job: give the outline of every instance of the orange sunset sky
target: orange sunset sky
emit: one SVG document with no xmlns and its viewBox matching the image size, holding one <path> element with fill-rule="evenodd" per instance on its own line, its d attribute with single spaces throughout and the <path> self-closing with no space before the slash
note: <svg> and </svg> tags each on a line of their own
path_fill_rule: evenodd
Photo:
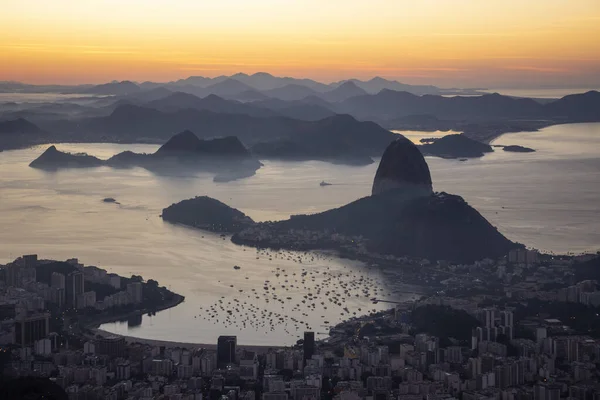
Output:
<svg viewBox="0 0 600 400">
<path fill-rule="evenodd" d="M 277 75 L 307 77 L 323 81 L 333 81 L 351 77 L 370 78 L 377 75 L 415 84 L 434 84 L 446 87 L 600 87 L 600 0 L 250 0 L 0 0 L 0 79 L 37 83 L 98 83 L 117 79 L 167 81 L 194 75 L 213 76 L 238 72 L 251 73 L 265 71 Z"/>
</svg>

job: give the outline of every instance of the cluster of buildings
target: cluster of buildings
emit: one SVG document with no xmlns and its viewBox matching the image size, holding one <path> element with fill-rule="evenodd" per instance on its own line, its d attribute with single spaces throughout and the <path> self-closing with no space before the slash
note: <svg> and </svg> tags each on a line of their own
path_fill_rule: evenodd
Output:
<svg viewBox="0 0 600 400">
<path fill-rule="evenodd" d="M 267 245 L 276 248 L 299 249 L 299 250 L 329 247 L 341 249 L 344 248 L 360 254 L 367 254 L 366 242 L 362 236 L 348 236 L 326 230 L 322 231 L 318 231 L 298 229 L 290 229 L 287 231 L 279 231 L 266 224 L 258 224 L 244 229 L 237 234 L 234 240 L 243 243 L 258 243 L 262 245 Z"/>
<path fill-rule="evenodd" d="M 75 259 L 70 259 L 63 263 L 45 260 L 38 260 L 37 255 L 26 255 L 0 268 L 0 345 L 16 344 L 21 345 L 35 345 L 36 341 L 46 338 L 52 332 L 51 325 L 53 318 L 57 319 L 74 310 L 92 310 L 100 312 L 110 308 L 129 305 L 136 306 L 143 302 L 143 284 L 139 282 L 132 282 L 122 285 L 122 278 L 115 274 L 110 274 L 96 267 L 86 267 Z M 95 290 L 86 290 L 86 282 L 108 287 L 111 294 L 99 300 Z M 48 266 L 51 272 L 38 275 L 38 268 Z"/>
<path fill-rule="evenodd" d="M 597 288 L 596 281 L 575 282 L 568 261 L 542 262 L 536 252 L 521 250 L 499 261 L 484 260 L 474 265 L 422 264 L 428 276 L 447 277 L 442 282 L 448 289 L 412 302 L 399 303 L 393 311 L 353 318 L 333 328 L 327 341 L 316 342 L 314 332 L 305 332 L 304 339 L 294 347 L 252 347 L 238 345 L 236 336 L 220 336 L 215 345 L 188 347 L 175 343 L 159 344 L 127 341 L 121 336 L 84 335 L 64 337 L 64 332 L 51 332 L 51 314 L 44 310 L 48 302 L 55 306 L 78 308 L 80 304 L 100 310 L 120 304 L 142 301 L 142 288 L 133 282 L 123 288 L 119 277 L 97 268 L 80 266 L 74 259 L 69 262 L 76 268 L 68 273 L 52 272 L 48 285 L 36 279 L 34 258 L 20 259 L 20 270 L 5 271 L 0 301 L 0 326 L 2 330 L 0 356 L 4 373 L 10 376 L 37 376 L 47 378 L 64 390 L 69 399 L 147 400 L 151 399 L 198 400 L 495 400 L 600 400 L 600 340 L 592 335 L 569 328 L 570 321 L 542 314 L 518 315 L 518 304 L 533 299 L 546 301 L 548 292 L 557 292 L 551 301 L 582 303 L 589 307 L 597 306 L 592 300 Z M 458 311 L 467 315 L 474 324 L 469 337 L 459 338 L 423 331 L 413 317 L 420 307 L 432 307 Z M 115 292 L 99 301 L 86 293 L 86 285 L 110 285 Z M 548 290 L 548 285 L 559 285 L 555 291 Z M 520 293 L 525 286 L 529 294 Z"/>
</svg>

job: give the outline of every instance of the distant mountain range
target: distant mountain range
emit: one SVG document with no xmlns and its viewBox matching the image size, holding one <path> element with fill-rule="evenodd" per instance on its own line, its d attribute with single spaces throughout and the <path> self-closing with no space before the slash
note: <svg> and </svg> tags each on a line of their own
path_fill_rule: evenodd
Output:
<svg viewBox="0 0 600 400">
<path fill-rule="evenodd" d="M 249 102 L 243 102 L 210 95 L 201 98 L 192 94 L 158 87 L 124 95 L 98 98 L 93 105 L 59 103 L 32 104 L 29 109 L 17 104 L 8 104 L 5 116 L 0 116 L 0 148 L 12 148 L 52 141 L 148 142 L 162 143 L 177 132 L 192 130 L 205 139 L 236 135 L 244 144 L 265 158 L 321 159 L 354 164 L 370 163 L 370 157 L 379 154 L 393 138 L 393 134 L 383 128 L 462 131 L 466 135 L 483 143 L 505 132 L 531 130 L 558 123 L 600 121 L 600 93 L 595 91 L 566 97 L 542 104 L 530 99 L 520 99 L 496 94 L 468 97 L 447 97 L 436 95 L 417 95 L 385 89 L 376 94 L 367 94 L 354 83 L 346 83 L 324 94 L 307 96 L 299 100 L 285 100 L 270 98 Z M 233 85 L 229 79 L 214 84 L 226 89 Z M 323 96 L 336 100 L 354 94 L 359 94 L 336 102 L 327 101 Z M 427 148 L 429 152 L 439 154 L 436 150 L 442 143 Z M 462 154 L 456 149 L 469 143 L 454 146 L 453 154 Z M 119 86 L 128 91 L 133 86 L 126 84 Z"/>
<path fill-rule="evenodd" d="M 200 137 L 206 139 L 230 136 L 236 136 L 248 147 L 269 142 L 278 146 L 256 147 L 264 158 L 288 158 L 289 154 L 285 152 L 279 152 L 279 145 L 287 143 L 297 146 L 297 151 L 292 158 L 297 159 L 325 159 L 329 161 L 356 164 L 372 163 L 370 157 L 379 154 L 396 135 L 372 122 L 358 121 L 349 115 L 330 115 L 317 121 L 308 121 L 279 116 L 276 112 L 250 104 L 228 101 L 214 96 L 204 99 L 200 99 L 184 95 L 170 94 L 168 98 L 177 97 L 176 101 L 154 101 L 149 103 L 162 109 L 151 108 L 148 104 L 141 106 L 129 104 L 120 105 L 108 116 L 87 118 L 75 120 L 61 120 L 48 125 L 51 130 L 72 137 L 79 135 L 90 141 L 131 142 L 163 142 L 176 132 L 192 130 Z M 302 107 L 317 107 L 306 105 L 293 105 L 283 111 L 298 110 Z M 161 111 L 174 104 L 178 105 L 171 110 Z M 326 111 L 318 110 L 326 115 L 330 113 Z"/>
<path fill-rule="evenodd" d="M 0 151 L 4 150 L 20 148 L 43 142 L 49 138 L 48 133 L 41 129 L 36 125 L 22 118 L 12 120 L 0 121 Z"/>
<path fill-rule="evenodd" d="M 365 81 L 351 79 L 328 84 L 309 79 L 286 77 L 277 77 L 265 72 L 259 72 L 251 75 L 239 73 L 228 76 L 220 76 L 212 78 L 199 76 L 191 76 L 187 78 L 169 82 L 147 82 L 137 83 L 129 81 L 115 81 L 98 85 L 79 85 L 75 86 L 59 85 L 51 85 L 39 86 L 13 82 L 0 82 L 0 92 L 44 92 L 67 93 L 79 93 L 101 95 L 120 95 L 129 94 L 161 87 L 174 91 L 183 91 L 204 97 L 210 94 L 242 100 L 242 95 L 247 96 L 249 92 L 263 93 L 270 97 L 280 98 L 284 100 L 297 100 L 310 95 L 326 93 L 348 84 L 370 94 L 374 94 L 384 89 L 408 91 L 417 94 L 438 94 L 455 92 L 428 85 L 410 85 L 378 77 Z M 334 98 L 329 101 L 339 101 Z"/>
</svg>

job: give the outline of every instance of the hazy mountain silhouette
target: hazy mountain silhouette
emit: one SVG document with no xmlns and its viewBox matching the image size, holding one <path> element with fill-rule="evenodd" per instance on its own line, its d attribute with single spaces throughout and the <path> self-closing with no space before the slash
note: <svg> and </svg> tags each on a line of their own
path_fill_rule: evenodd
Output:
<svg viewBox="0 0 600 400">
<path fill-rule="evenodd" d="M 184 79 L 180 79 L 174 82 L 170 82 L 169 85 L 178 86 L 194 86 L 205 87 L 214 84 L 225 80 L 229 78 L 225 76 L 214 77 L 216 78 L 211 78 L 199 76 L 191 76 Z"/>
<path fill-rule="evenodd" d="M 362 119 L 389 120 L 419 114 L 426 114 L 437 118 L 453 120 L 470 119 L 482 119 L 528 117 L 538 117 L 544 115 L 544 109 L 542 105 L 531 99 L 521 99 L 495 94 L 467 97 L 446 97 L 434 95 L 419 96 L 406 92 L 394 91 L 385 89 L 377 94 L 352 97 L 338 104 L 338 111 L 348 113 Z"/>
<path fill-rule="evenodd" d="M 264 72 L 258 72 L 251 75 L 240 73 L 232 75 L 231 77 L 256 89 L 262 91 L 267 91 L 289 85 L 299 85 L 307 87 L 318 92 L 323 92 L 331 89 L 327 85 L 310 79 L 283 77 L 276 77 L 271 74 Z"/>
<path fill-rule="evenodd" d="M 292 83 L 284 86 L 269 90 L 263 92 L 266 96 L 288 101 L 299 100 L 304 98 L 308 96 L 318 95 L 318 92 L 306 86 L 296 83 Z"/>
<path fill-rule="evenodd" d="M 335 115 L 335 113 L 328 108 L 302 100 L 292 101 L 288 101 L 272 98 L 267 98 L 269 99 L 253 102 L 252 105 L 272 110 L 280 115 L 296 119 L 311 121 L 314 121 L 322 119 Z"/>
<path fill-rule="evenodd" d="M 259 91 L 254 89 L 250 89 L 240 93 L 235 96 L 235 99 L 244 102 L 250 102 L 264 100 L 269 99 L 269 96 Z"/>
<path fill-rule="evenodd" d="M 378 155 L 392 141 L 398 136 L 371 122 L 360 122 L 348 115 L 336 115 L 318 121 L 305 123 L 297 133 L 288 135 L 284 138 L 277 138 L 267 142 L 258 143 L 252 147 L 252 151 L 262 158 L 286 159 L 295 160 L 322 160 L 337 163 L 356 165 L 363 165 L 373 163 L 371 157 Z"/>
<path fill-rule="evenodd" d="M 302 103 L 314 105 L 334 111 L 336 107 L 336 106 L 320 97 L 316 95 L 312 95 L 304 98 L 300 100 Z"/>
<path fill-rule="evenodd" d="M 23 118 L 12 120 L 0 121 L 0 135 L 17 135 L 38 134 L 43 131 L 36 125 Z"/>
<path fill-rule="evenodd" d="M 235 96 L 239 94 L 253 89 L 252 87 L 239 81 L 235 79 L 230 78 L 219 82 L 215 83 L 206 87 L 205 89 L 206 93 L 213 94 L 223 97 L 224 96 Z"/>
<path fill-rule="evenodd" d="M 90 118 L 76 121 L 64 121 L 55 128 L 67 132 L 76 132 L 81 135 L 86 134 L 90 142 L 95 137 L 101 137 L 111 141 L 139 141 L 139 138 L 151 138 L 155 140 L 165 140 L 175 132 L 187 130 L 195 131 L 202 138 L 211 138 L 229 136 L 236 136 L 247 146 L 252 146 L 258 143 L 290 141 L 301 144 L 314 153 L 314 149 L 320 148 L 320 154 L 326 154 L 332 159 L 353 159 L 362 158 L 364 164 L 365 156 L 378 155 L 396 135 L 372 122 L 360 122 L 348 115 L 336 115 L 317 121 L 304 121 L 283 117 L 253 117 L 248 115 L 217 113 L 205 110 L 185 109 L 169 112 L 132 105 L 122 105 L 115 109 L 113 113 L 105 117 Z M 277 154 L 268 154 L 274 158 Z"/>
<path fill-rule="evenodd" d="M 585 93 L 566 96 L 556 101 L 544 105 L 547 115 L 555 117 L 584 122 L 590 121 L 596 121 L 600 120 L 600 92 L 596 91 L 590 91 Z"/>
<path fill-rule="evenodd" d="M 335 83 L 334 85 L 341 85 L 347 82 L 352 82 L 370 94 L 376 94 L 385 89 L 397 91 L 405 91 L 410 93 L 419 95 L 428 94 L 440 94 L 441 90 L 437 87 L 432 85 L 414 85 L 404 84 L 394 80 L 389 80 L 379 77 L 375 77 L 367 81 L 364 81 L 356 79 L 352 79 Z"/>
<path fill-rule="evenodd" d="M 183 109 L 191 109 L 212 111 L 218 113 L 237 114 L 241 114 L 260 117 L 273 116 L 280 115 L 275 112 L 249 104 L 242 103 L 232 100 L 226 100 L 216 95 L 212 94 L 204 98 L 200 98 L 191 94 L 183 92 L 175 92 L 165 97 L 146 103 L 145 106 L 163 111 L 175 111 Z"/>
<path fill-rule="evenodd" d="M 151 89 L 144 89 L 134 93 L 127 95 L 126 98 L 139 100 L 147 102 L 163 98 L 173 93 L 173 91 L 163 86 L 159 86 Z"/>
<path fill-rule="evenodd" d="M 319 96 L 329 102 L 338 102 L 346 100 L 353 97 L 369 94 L 363 89 L 356 85 L 353 81 L 347 81 L 342 84 L 336 88 L 328 92 L 324 93 Z"/>
<path fill-rule="evenodd" d="M 138 85 L 130 81 L 122 81 L 120 82 L 113 82 L 94 86 L 83 90 L 83 93 L 102 95 L 125 95 L 137 92 L 141 90 Z"/>
<path fill-rule="evenodd" d="M 39 143 L 45 140 L 47 133 L 36 125 L 25 119 L 21 118 L 13 120 L 0 121 L 0 151 L 10 149 L 24 147 Z"/>
<path fill-rule="evenodd" d="M 309 79 L 285 77 L 277 77 L 265 72 L 258 72 L 251 75 L 243 73 L 237 73 L 230 76 L 219 76 L 214 78 L 210 78 L 198 76 L 193 76 L 173 82 L 168 83 L 168 85 L 179 86 L 188 86 L 188 85 L 205 88 L 228 79 L 233 79 L 243 83 L 259 91 L 266 91 L 292 84 L 298 84 L 312 89 L 318 92 L 324 92 L 332 89 L 328 85 Z"/>
</svg>

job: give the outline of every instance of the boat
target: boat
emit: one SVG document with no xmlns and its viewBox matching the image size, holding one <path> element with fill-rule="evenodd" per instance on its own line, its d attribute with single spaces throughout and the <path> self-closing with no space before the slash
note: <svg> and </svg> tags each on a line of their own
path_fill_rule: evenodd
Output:
<svg viewBox="0 0 600 400">
<path fill-rule="evenodd" d="M 323 181 L 320 183 L 320 186 L 329 186 L 333 184 Z"/>
</svg>

